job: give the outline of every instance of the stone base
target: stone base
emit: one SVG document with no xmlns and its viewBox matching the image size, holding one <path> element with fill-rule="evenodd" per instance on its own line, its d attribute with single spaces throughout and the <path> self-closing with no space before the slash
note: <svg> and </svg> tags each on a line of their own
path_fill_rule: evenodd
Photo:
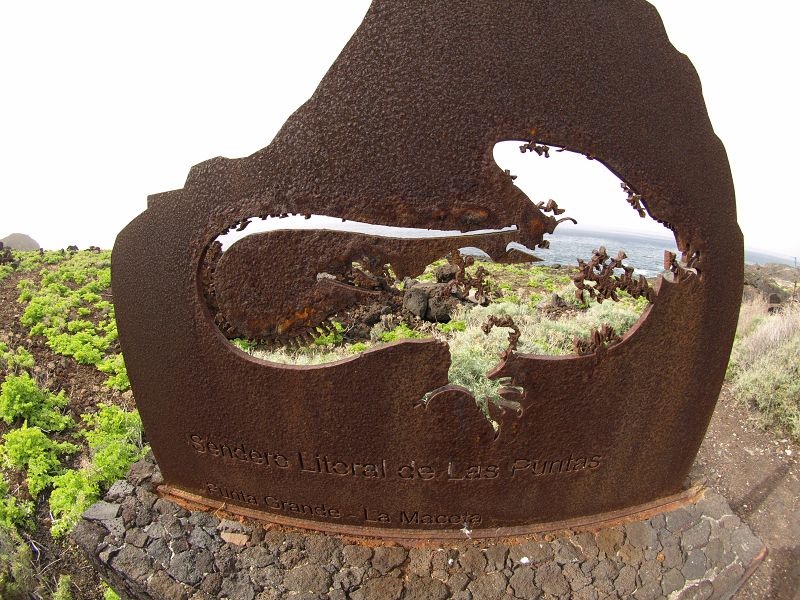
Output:
<svg viewBox="0 0 800 600">
<path fill-rule="evenodd" d="M 455 598 L 469 600 L 558 598 L 569 599 L 635 598 L 639 600 L 663 598 L 698 599 L 731 597 L 765 555 L 764 545 L 732 511 L 723 497 L 708 489 L 698 502 L 650 518 L 592 531 L 566 531 L 514 539 L 427 543 L 415 542 L 413 548 L 374 539 L 356 539 L 224 518 L 224 514 L 192 511 L 157 496 L 154 490 L 162 478 L 152 458 L 133 465 L 126 481 L 116 482 L 103 500 L 87 510 L 72 536 L 120 597 L 134 600 L 277 599 L 434 599 Z"/>
</svg>

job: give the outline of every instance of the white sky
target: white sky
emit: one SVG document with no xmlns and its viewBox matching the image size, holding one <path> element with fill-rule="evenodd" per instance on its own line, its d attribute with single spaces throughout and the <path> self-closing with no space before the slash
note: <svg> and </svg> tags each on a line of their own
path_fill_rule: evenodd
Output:
<svg viewBox="0 0 800 600">
<path fill-rule="evenodd" d="M 369 3 L 364 0 L 295 0 L 291 2 L 209 2 L 9 1 L 0 1 L 0 237 L 17 230 L 31 235 L 48 249 L 72 244 L 111 247 L 117 232 L 146 206 L 146 195 L 182 187 L 190 166 L 214 156 L 241 157 L 266 146 L 288 116 L 307 99 L 360 22 Z M 797 68 L 800 3 L 783 0 L 655 0 L 675 47 L 689 55 L 701 76 L 712 123 L 728 149 L 737 190 L 740 223 L 749 247 L 800 257 L 800 205 L 795 178 L 795 140 L 799 139 Z M 526 154 L 526 164 L 507 162 L 522 157 L 513 146 L 507 154 L 498 149 L 497 160 L 521 178 L 517 182 L 538 201 L 554 197 L 583 223 L 594 228 L 619 227 L 618 214 L 625 214 L 633 230 L 640 224 L 611 179 L 607 185 L 620 209 L 605 218 L 564 194 L 542 192 L 541 162 Z M 553 184 L 577 178 L 565 175 L 552 161 Z M 598 198 L 597 187 L 574 192 L 578 196 Z"/>
</svg>

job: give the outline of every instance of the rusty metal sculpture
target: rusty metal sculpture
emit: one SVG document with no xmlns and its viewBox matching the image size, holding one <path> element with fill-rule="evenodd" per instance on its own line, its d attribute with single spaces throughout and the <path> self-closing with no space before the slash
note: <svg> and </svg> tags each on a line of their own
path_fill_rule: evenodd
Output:
<svg viewBox="0 0 800 600">
<path fill-rule="evenodd" d="M 656 9 L 643 0 L 581 0 L 426 2 L 375 0 L 363 22 L 308 102 L 292 115 L 268 147 L 243 159 L 216 158 L 193 167 L 183 189 L 150 196 L 147 210 L 120 233 L 113 252 L 113 283 L 120 338 L 138 406 L 166 483 L 162 492 L 284 523 L 329 530 L 403 536 L 501 535 L 633 511 L 679 494 L 715 406 L 732 343 L 741 288 L 743 251 L 727 157 L 708 120 L 697 75 L 688 59 L 671 47 Z M 486 420 L 469 391 L 448 384 L 449 351 L 446 343 L 431 339 L 394 342 L 339 362 L 313 367 L 288 366 L 255 359 L 227 343 L 232 334 L 280 342 L 300 338 L 339 310 L 386 292 L 392 277 L 418 274 L 430 261 L 468 244 L 484 248 L 496 260 L 517 260 L 509 241 L 535 249 L 557 225 L 558 205 L 535 206 L 491 159 L 495 143 L 520 139 L 526 149 L 546 157 L 552 148 L 574 150 L 601 161 L 624 181 L 631 206 L 671 228 L 684 257 L 667 256 L 669 273 L 651 289 L 628 274 L 618 281 L 600 267 L 598 294 L 612 296 L 616 288 L 636 289 L 654 300 L 637 325 L 620 340 L 606 330 L 579 348 L 586 354 L 556 358 L 519 353 L 512 344 L 490 376 L 507 384 Z M 248 236 L 222 253 L 216 238 L 261 216 L 322 215 L 372 224 L 468 232 L 473 238 L 398 239 L 331 231 L 277 231 Z"/>
</svg>

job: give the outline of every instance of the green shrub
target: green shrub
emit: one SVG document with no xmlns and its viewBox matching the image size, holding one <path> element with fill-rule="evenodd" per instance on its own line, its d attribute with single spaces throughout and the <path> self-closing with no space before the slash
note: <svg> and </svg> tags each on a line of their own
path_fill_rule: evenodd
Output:
<svg viewBox="0 0 800 600">
<path fill-rule="evenodd" d="M 415 339 L 429 337 L 429 336 L 412 329 L 405 323 L 401 323 L 391 330 L 381 334 L 380 339 L 383 342 L 392 342 L 404 339 Z"/>
<path fill-rule="evenodd" d="M 20 322 L 34 335 L 43 335 L 51 349 L 56 353 L 73 357 L 80 363 L 95 365 L 102 361 L 111 344 L 118 338 L 113 307 L 108 301 L 102 299 L 101 294 L 110 288 L 110 252 L 78 252 L 73 254 L 65 253 L 59 260 L 64 261 L 53 271 L 44 271 L 38 288 L 30 281 L 21 282 L 19 301 L 27 304 Z M 97 326 L 93 325 L 92 317 L 100 320 Z M 111 384 L 123 384 L 121 380 Z"/>
<path fill-rule="evenodd" d="M 437 324 L 437 328 L 443 333 L 447 334 L 457 332 L 464 332 L 466 329 L 466 323 L 462 320 L 452 320 L 448 323 L 441 323 Z"/>
<path fill-rule="evenodd" d="M 104 384 L 108 387 L 123 392 L 130 389 L 130 383 L 122 354 L 116 354 L 108 357 L 97 364 L 97 367 L 100 371 L 110 375 Z"/>
<path fill-rule="evenodd" d="M 314 338 L 314 344 L 319 345 L 334 345 L 343 342 L 345 329 L 341 323 L 333 321 L 331 330 L 326 334 L 322 328 L 318 327 L 317 330 L 320 335 Z"/>
<path fill-rule="evenodd" d="M 351 353 L 356 354 L 364 351 L 368 349 L 368 344 L 362 342 L 358 342 L 348 346 L 347 350 Z"/>
<path fill-rule="evenodd" d="M 104 591 L 104 600 L 121 600 L 119 596 L 105 583 L 103 583 Z"/>
<path fill-rule="evenodd" d="M 85 320 L 72 320 L 67 323 L 67 330 L 71 333 L 75 333 L 80 331 L 93 330 L 94 328 L 93 324 L 89 321 Z"/>
<path fill-rule="evenodd" d="M 502 303 L 521 304 L 521 300 L 517 294 L 506 294 L 494 300 L 495 302 Z"/>
<path fill-rule="evenodd" d="M 56 442 L 47 437 L 42 430 L 37 427 L 28 427 L 26 422 L 21 428 L 12 430 L 6 433 L 4 437 L 4 443 L 0 448 L 0 458 L 4 466 L 26 471 L 26 479 L 29 492 L 34 498 L 50 484 L 54 475 L 58 474 L 61 469 L 60 455 L 76 453 L 80 449 L 77 445 L 66 442 Z"/>
<path fill-rule="evenodd" d="M 100 404 L 98 413 L 81 415 L 88 428 L 82 435 L 87 439 L 91 453 L 91 464 L 79 470 L 71 470 L 52 478 L 53 490 L 50 497 L 50 511 L 54 518 L 50 533 L 55 537 L 59 537 L 69 532 L 86 509 L 100 498 L 101 493 L 117 480 L 124 477 L 131 464 L 143 458 L 147 451 L 142 442 L 143 428 L 137 411 L 127 412 L 115 406 Z"/>
<path fill-rule="evenodd" d="M 98 483 L 105 488 L 124 477 L 131 465 L 144 457 L 147 451 L 130 443 L 118 442 L 100 447 L 93 452 L 91 468 Z"/>
<path fill-rule="evenodd" d="M 538 304 L 544 301 L 544 296 L 539 293 L 533 293 L 528 296 L 528 303 L 533 307 L 531 308 L 536 308 Z"/>
<path fill-rule="evenodd" d="M 102 297 L 98 294 L 94 292 L 90 291 L 84 291 L 80 296 L 82 301 L 87 304 L 95 304 L 101 301 Z"/>
<path fill-rule="evenodd" d="M 51 336 L 48 341 L 48 344 L 54 352 L 67 356 L 71 356 L 81 364 L 94 365 L 98 364 L 102 359 L 104 355 L 104 351 L 108 348 L 110 342 L 99 336 L 93 331 L 82 330 L 72 334 L 64 333 Z"/>
<path fill-rule="evenodd" d="M 39 251 L 22 251 L 14 250 L 13 253 L 15 260 L 19 261 L 18 271 L 25 272 L 33 271 L 45 265 L 54 265 L 64 261 L 70 256 L 60 250 L 48 250 L 40 253 Z"/>
<path fill-rule="evenodd" d="M 9 495 L 9 489 L 7 481 L 0 476 L 0 528 L 14 528 L 22 526 L 29 527 L 32 525 L 30 518 L 33 513 L 33 503 L 26 501 L 21 501 L 14 497 Z"/>
<path fill-rule="evenodd" d="M 82 417 L 89 428 L 83 433 L 92 452 L 92 467 L 97 481 L 102 485 L 109 485 L 124 476 L 131 464 L 141 459 L 147 453 L 142 443 L 143 427 L 137 411 L 127 412 L 116 406 L 100 404 L 98 412 L 93 414 L 86 414 Z"/>
<path fill-rule="evenodd" d="M 54 518 L 51 527 L 51 534 L 55 539 L 69 532 L 79 520 L 82 513 L 90 506 L 100 499 L 100 486 L 87 468 L 79 470 L 70 470 L 53 478 L 53 489 L 49 498 L 50 512 Z"/>
<path fill-rule="evenodd" d="M 0 417 L 6 424 L 11 424 L 15 421 L 24 420 L 33 426 L 50 431 L 62 431 L 75 423 L 68 415 L 62 415 L 60 410 L 67 406 L 68 400 L 63 391 L 56 395 L 47 390 L 42 390 L 26 372 L 19 375 L 8 375 L 0 388 Z"/>
<path fill-rule="evenodd" d="M 33 281 L 29 279 L 23 279 L 18 282 L 17 287 L 21 294 L 17 301 L 22 302 L 27 301 L 32 298 L 33 293 L 36 289 L 35 285 Z"/>
<path fill-rule="evenodd" d="M 240 349 L 245 352 L 250 353 L 258 346 L 258 342 L 253 340 L 249 340 L 244 338 L 237 338 L 230 341 Z"/>
<path fill-rule="evenodd" d="M 0 370 L 3 370 L 10 374 L 25 369 L 32 369 L 35 364 L 33 357 L 26 349 L 20 346 L 14 351 L 10 350 L 6 344 L 0 342 Z"/>
<path fill-rule="evenodd" d="M 15 270 L 13 266 L 9 265 L 0 265 L 0 281 L 1 281 L 10 275 Z"/>
<path fill-rule="evenodd" d="M 531 270 L 531 276 L 528 282 L 528 286 L 534 288 L 550 293 L 555 292 L 557 288 L 571 283 L 570 277 L 566 275 L 560 274 L 556 271 L 554 271 L 548 267 L 533 267 Z"/>
<path fill-rule="evenodd" d="M 100 403 L 96 413 L 81 415 L 88 428 L 83 434 L 92 449 L 98 449 L 110 444 L 123 442 L 141 447 L 143 430 L 141 420 L 137 411 L 126 411 L 117 406 Z"/>
</svg>

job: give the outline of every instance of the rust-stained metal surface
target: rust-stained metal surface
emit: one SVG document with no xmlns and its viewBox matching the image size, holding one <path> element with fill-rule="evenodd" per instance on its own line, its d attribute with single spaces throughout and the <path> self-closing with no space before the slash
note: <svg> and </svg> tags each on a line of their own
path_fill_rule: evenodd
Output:
<svg viewBox="0 0 800 600">
<path fill-rule="evenodd" d="M 215 158 L 192 168 L 183 189 L 149 197 L 148 209 L 120 233 L 113 252 L 113 286 L 121 344 L 148 438 L 170 489 L 281 520 L 340 531 L 403 530 L 433 537 L 460 530 L 499 534 L 606 513 L 619 513 L 678 494 L 712 415 L 733 339 L 742 280 L 743 251 L 727 157 L 707 118 L 698 78 L 688 59 L 671 47 L 656 9 L 642 0 L 513 0 L 501 3 L 375 0 L 363 22 L 310 99 L 291 116 L 268 147 L 243 159 Z M 546 157 L 553 148 L 573 150 L 604 163 L 623 180 L 630 205 L 673 230 L 683 257 L 666 256 L 667 275 L 650 288 L 623 269 L 615 275 L 606 255 L 584 264 L 582 284 L 604 299 L 625 288 L 654 300 L 638 324 L 619 340 L 612 331 L 598 331 L 574 356 L 553 358 L 518 353 L 513 324 L 499 321 L 486 325 L 512 327 L 510 346 L 489 376 L 502 380 L 501 400 L 490 405 L 488 421 L 468 390 L 448 384 L 449 352 L 446 343 L 432 339 L 399 341 L 335 363 L 307 368 L 255 360 L 225 339 L 237 333 L 279 341 L 303 334 L 342 308 L 386 292 L 390 274 L 412 274 L 454 249 L 453 239 L 405 240 L 342 232 L 278 231 L 247 236 L 222 253 L 216 238 L 259 217 L 315 214 L 374 224 L 469 232 L 482 238 L 458 245 L 479 245 L 501 262 L 524 258 L 505 249 L 511 240 L 535 249 L 558 224 L 559 206 L 533 204 L 492 160 L 493 145 L 502 140 L 521 140 L 522 149 Z"/>
</svg>

